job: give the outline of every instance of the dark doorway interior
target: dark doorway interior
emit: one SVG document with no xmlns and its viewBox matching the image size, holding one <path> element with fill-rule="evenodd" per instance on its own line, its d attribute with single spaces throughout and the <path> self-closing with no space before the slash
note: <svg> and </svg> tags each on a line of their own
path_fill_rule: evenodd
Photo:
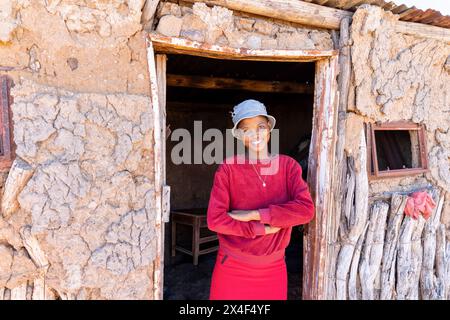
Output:
<svg viewBox="0 0 450 320">
<path fill-rule="evenodd" d="M 221 60 L 182 55 L 168 55 L 167 66 L 167 98 L 166 106 L 167 118 L 166 122 L 172 132 L 178 128 L 185 128 L 194 136 L 194 121 L 202 121 L 202 132 L 209 128 L 217 128 L 223 132 L 232 127 L 230 112 L 234 105 L 246 99 L 257 99 L 265 104 L 269 113 L 277 119 L 276 127 L 280 130 L 280 153 L 292 156 L 302 165 L 304 178 L 306 180 L 309 140 L 312 129 L 313 105 L 314 63 L 268 62 Z M 177 251 L 175 258 L 171 256 L 171 224 L 167 222 L 165 232 L 164 299 L 208 299 L 210 282 L 217 252 L 200 255 L 197 266 L 193 265 L 192 256 Z M 168 135 L 166 151 L 166 166 L 167 184 L 171 186 L 171 210 L 191 208 L 206 208 L 217 164 L 185 164 L 175 165 L 171 160 L 172 148 L 179 142 L 173 141 Z M 302 227 L 294 227 L 290 244 L 286 252 L 289 281 L 289 299 L 301 299 L 302 257 Z M 177 243 L 190 249 L 192 238 L 192 228 L 185 226 L 177 226 Z M 217 245 L 217 243 L 207 243 L 204 247 Z M 228 89 L 218 89 L 222 85 Z M 204 142 L 203 147 L 211 143 Z"/>
</svg>

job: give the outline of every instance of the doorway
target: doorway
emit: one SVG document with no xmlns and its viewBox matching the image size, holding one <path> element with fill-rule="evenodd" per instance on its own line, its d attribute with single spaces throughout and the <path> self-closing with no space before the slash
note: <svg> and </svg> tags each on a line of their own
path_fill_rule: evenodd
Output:
<svg viewBox="0 0 450 320">
<path fill-rule="evenodd" d="M 201 134 L 211 128 L 218 129 L 223 133 L 233 125 L 229 113 L 235 105 L 246 99 L 255 99 L 265 103 L 268 112 L 277 119 L 276 127 L 279 131 L 279 153 L 291 156 L 299 162 L 303 170 L 303 179 L 307 181 L 308 162 L 312 128 L 314 96 L 314 84 L 315 64 L 311 62 L 278 62 L 256 61 L 224 60 L 176 54 L 167 56 L 166 67 L 166 125 L 170 127 L 171 133 L 178 129 L 186 129 L 193 138 L 197 126 L 201 125 Z M 194 265 L 192 256 L 177 249 L 174 258 L 172 250 L 173 241 L 172 216 L 169 222 L 165 225 L 164 254 L 164 299 L 208 299 L 210 282 L 216 256 L 215 250 L 198 256 L 198 264 Z M 175 164 L 172 160 L 172 153 L 179 141 L 172 141 L 170 134 L 166 141 L 166 180 L 171 189 L 170 209 L 172 215 L 177 211 L 186 212 L 195 209 L 206 212 L 213 180 L 218 164 L 194 163 L 194 157 L 186 164 Z M 303 231 L 302 227 L 296 226 L 292 231 L 290 244 L 286 251 L 289 289 L 288 299 L 301 299 Z M 176 245 L 191 252 L 193 231 L 190 225 L 177 224 L 176 233 Z M 218 246 L 217 240 L 200 244 L 200 252 Z M 205 237 L 212 234 L 205 228 L 201 230 Z M 211 142 L 204 140 L 201 151 Z M 195 147 L 192 143 L 191 150 Z"/>
<path fill-rule="evenodd" d="M 302 299 L 320 299 L 324 297 L 327 284 L 326 271 L 329 247 L 327 240 L 330 235 L 330 225 L 332 221 L 332 189 L 337 117 L 338 94 L 337 89 L 338 52 L 334 50 L 248 50 L 202 44 L 179 38 L 165 37 L 150 32 L 147 39 L 147 57 L 150 80 L 152 120 L 153 121 L 155 193 L 154 198 L 156 209 L 155 223 L 157 239 L 157 253 L 154 261 L 153 280 L 154 284 L 153 295 L 154 299 L 163 299 L 164 285 L 171 274 L 163 271 L 167 253 L 165 241 L 166 227 L 170 217 L 170 186 L 166 182 L 166 141 L 165 130 L 161 129 L 166 127 L 166 56 L 171 54 L 197 56 L 223 60 L 286 62 L 314 62 L 313 117 L 306 177 L 315 206 L 315 218 L 308 224 L 303 232 L 303 282 L 296 287 L 302 292 Z"/>
</svg>

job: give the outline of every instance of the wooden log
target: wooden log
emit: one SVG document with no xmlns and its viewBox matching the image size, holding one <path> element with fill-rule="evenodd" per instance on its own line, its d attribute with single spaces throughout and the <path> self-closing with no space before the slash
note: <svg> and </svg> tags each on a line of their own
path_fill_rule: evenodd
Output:
<svg viewBox="0 0 450 320">
<path fill-rule="evenodd" d="M 11 289 L 11 295 L 10 300 L 26 300 L 27 286 L 27 282 L 25 282 L 20 285 L 16 287 Z"/>
<path fill-rule="evenodd" d="M 302 1 L 294 0 L 185 0 L 188 2 L 202 2 L 211 5 L 218 5 L 235 11 L 239 11 L 258 15 L 292 22 L 307 25 L 328 29 L 339 29 L 341 20 L 346 17 L 351 17 L 352 13 L 347 11 L 336 9 Z"/>
<path fill-rule="evenodd" d="M 415 283 L 412 283 L 411 274 L 412 265 L 411 248 L 411 240 L 413 231 L 416 227 L 418 221 L 408 216 L 405 216 L 403 220 L 402 224 L 400 228 L 400 232 L 398 244 L 397 257 L 397 277 L 396 281 L 397 283 L 396 288 L 397 300 L 405 300 L 409 292 L 411 287 Z"/>
<path fill-rule="evenodd" d="M 347 279 L 351 262 L 357 242 L 364 230 L 367 222 L 368 214 L 368 178 L 366 166 L 367 160 L 367 153 L 365 137 L 363 130 L 360 131 L 360 139 L 355 168 L 354 210 L 350 210 L 350 215 L 346 214 L 343 218 L 345 219 L 343 223 L 343 243 L 337 260 L 336 277 L 336 298 L 341 300 L 347 298 Z M 353 170 L 351 162 L 349 164 L 349 171 Z"/>
<path fill-rule="evenodd" d="M 32 300 L 46 300 L 45 290 L 45 286 L 44 277 L 43 276 L 36 278 L 34 281 L 32 297 Z"/>
<path fill-rule="evenodd" d="M 234 90 L 242 90 L 254 92 L 291 93 L 300 93 L 311 94 L 315 91 L 313 85 L 291 82 L 269 81 L 255 80 L 212 77 L 184 75 L 167 74 L 167 85 L 174 87 L 183 87 L 205 89 Z"/>
<path fill-rule="evenodd" d="M 336 267 L 338 255 L 340 248 L 339 238 L 338 237 L 341 218 L 341 214 L 344 210 L 343 205 L 345 201 L 345 194 L 344 190 L 345 186 L 347 166 L 344 160 L 345 130 L 345 124 L 348 100 L 348 93 L 349 89 L 351 64 L 350 57 L 349 34 L 349 28 L 350 18 L 345 18 L 341 20 L 340 31 L 340 37 L 338 41 L 333 40 L 339 50 L 339 63 L 338 86 L 339 95 L 337 131 L 335 160 L 336 164 L 333 173 L 333 184 L 335 192 L 333 194 L 333 213 L 330 231 L 330 249 L 329 266 L 329 278 L 328 299 L 336 299 Z"/>
<path fill-rule="evenodd" d="M 20 231 L 21 236 L 24 245 L 27 251 L 31 258 L 38 268 L 42 270 L 43 273 L 45 273 L 49 265 L 48 259 L 43 251 L 40 246 L 38 241 L 31 233 L 31 226 L 24 226 Z"/>
<path fill-rule="evenodd" d="M 429 25 L 418 23 L 413 22 L 397 21 L 395 24 L 395 31 L 400 33 L 427 38 L 434 39 L 446 43 L 450 43 L 450 29 Z"/>
<path fill-rule="evenodd" d="M 400 226 L 404 216 L 404 210 L 407 199 L 407 195 L 393 194 L 391 201 L 390 210 L 383 251 L 381 274 L 381 289 L 380 300 L 389 300 L 394 298 L 395 278 L 395 269 L 397 253 L 397 246 Z"/>
<path fill-rule="evenodd" d="M 419 216 L 418 222 L 412 234 L 411 239 L 411 261 L 410 278 L 411 284 L 408 292 L 406 298 L 408 300 L 419 300 L 419 286 L 420 276 L 422 264 L 423 255 L 422 240 L 422 235 L 426 220 L 421 216 Z"/>
<path fill-rule="evenodd" d="M 358 269 L 362 248 L 364 241 L 368 224 L 368 222 L 365 227 L 363 232 L 357 242 L 353 256 L 350 269 L 348 284 L 348 300 L 359 300 L 361 297 L 361 285 L 359 281 L 358 273 Z"/>
<path fill-rule="evenodd" d="M 434 267 L 435 266 L 436 248 L 436 231 L 440 222 L 441 213 L 443 208 L 444 198 L 437 189 L 432 191 L 433 196 L 433 200 L 438 204 L 433 211 L 433 213 L 427 221 L 424 228 L 423 235 L 423 261 L 420 282 L 420 287 L 421 299 L 426 300 L 431 300 L 435 298 L 436 294 L 435 287 L 436 279 Z"/>
<path fill-rule="evenodd" d="M 33 282 L 29 280 L 27 283 L 26 294 L 26 300 L 32 300 L 33 286 Z"/>
<path fill-rule="evenodd" d="M 352 246 L 347 243 L 349 243 L 347 222 L 352 214 L 351 212 L 354 210 L 353 204 L 354 200 L 355 178 L 354 161 L 352 156 L 347 159 L 347 173 L 346 182 L 347 189 L 345 193 L 344 213 L 342 217 L 342 221 L 340 227 L 341 248 L 337 260 L 336 273 L 335 277 L 336 281 L 336 299 L 342 300 L 346 299 L 347 285 L 347 276 L 348 268 L 350 268 L 352 257 Z"/>
<path fill-rule="evenodd" d="M 203 2 L 210 5 L 216 5 L 228 8 L 235 11 L 239 11 L 287 21 L 321 28 L 338 30 L 340 26 L 340 21 L 344 18 L 351 18 L 353 13 L 348 11 L 337 9 L 297 0 L 184 0 L 187 2 Z M 428 38 L 434 39 L 439 41 L 450 42 L 450 30 L 448 29 L 419 23 L 402 21 L 395 22 L 395 31 L 401 33 Z"/>
<path fill-rule="evenodd" d="M 447 292 L 446 299 L 449 300 L 450 298 L 450 241 L 446 241 L 446 256 L 447 260 L 446 269 L 446 280 L 447 284 L 446 291 Z"/>
<path fill-rule="evenodd" d="M 359 272 L 361 287 L 362 299 L 367 300 L 374 300 L 376 295 L 374 289 L 375 278 L 380 271 L 383 253 L 383 249 L 387 216 L 389 209 L 389 204 L 380 201 L 373 204 L 367 233 L 365 238 L 361 261 L 359 268 Z"/>
<path fill-rule="evenodd" d="M 445 225 L 441 223 L 437 228 L 436 237 L 436 280 L 434 294 L 434 300 L 445 300 L 448 295 L 448 287 L 447 283 L 450 281 L 447 277 L 447 269 L 449 265 L 450 261 L 449 257 L 446 254 L 446 229 Z"/>
<path fill-rule="evenodd" d="M 297 62 L 299 61 L 308 62 L 320 60 L 329 57 L 337 56 L 337 50 L 295 50 L 261 49 L 234 48 L 226 46 L 222 46 L 195 41 L 182 38 L 164 36 L 154 32 L 148 33 L 148 39 L 153 45 L 155 51 L 159 53 L 182 54 L 187 54 L 191 55 L 217 59 L 265 61 Z"/>
<path fill-rule="evenodd" d="M 8 219 L 14 211 L 15 212 L 19 207 L 19 203 L 18 205 L 17 198 L 18 194 L 22 191 L 25 186 L 34 173 L 34 169 L 27 163 L 19 158 L 16 158 L 13 163 L 8 175 L 7 179 L 5 183 L 3 196 L 1 200 L 1 211 L 4 218 Z"/>
</svg>

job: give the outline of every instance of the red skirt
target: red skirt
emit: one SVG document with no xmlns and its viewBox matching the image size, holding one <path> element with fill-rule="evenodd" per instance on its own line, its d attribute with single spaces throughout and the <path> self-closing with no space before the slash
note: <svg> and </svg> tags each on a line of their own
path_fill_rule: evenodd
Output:
<svg viewBox="0 0 450 320">
<path fill-rule="evenodd" d="M 287 270 L 284 257 L 267 263 L 254 263 L 244 262 L 223 252 L 219 249 L 211 281 L 210 300 L 287 300 Z"/>
</svg>

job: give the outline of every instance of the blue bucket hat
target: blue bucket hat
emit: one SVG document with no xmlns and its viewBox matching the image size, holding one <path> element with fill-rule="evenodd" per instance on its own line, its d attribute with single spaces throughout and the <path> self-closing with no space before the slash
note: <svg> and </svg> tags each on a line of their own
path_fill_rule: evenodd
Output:
<svg viewBox="0 0 450 320">
<path fill-rule="evenodd" d="M 236 130 L 238 125 L 241 120 L 258 116 L 264 116 L 268 118 L 270 125 L 270 132 L 275 127 L 276 119 L 272 116 L 267 114 L 266 108 L 264 104 L 256 100 L 252 99 L 248 99 L 236 105 L 231 113 L 234 126 L 232 129 L 232 133 L 234 137 L 239 138 L 236 134 Z"/>
</svg>

